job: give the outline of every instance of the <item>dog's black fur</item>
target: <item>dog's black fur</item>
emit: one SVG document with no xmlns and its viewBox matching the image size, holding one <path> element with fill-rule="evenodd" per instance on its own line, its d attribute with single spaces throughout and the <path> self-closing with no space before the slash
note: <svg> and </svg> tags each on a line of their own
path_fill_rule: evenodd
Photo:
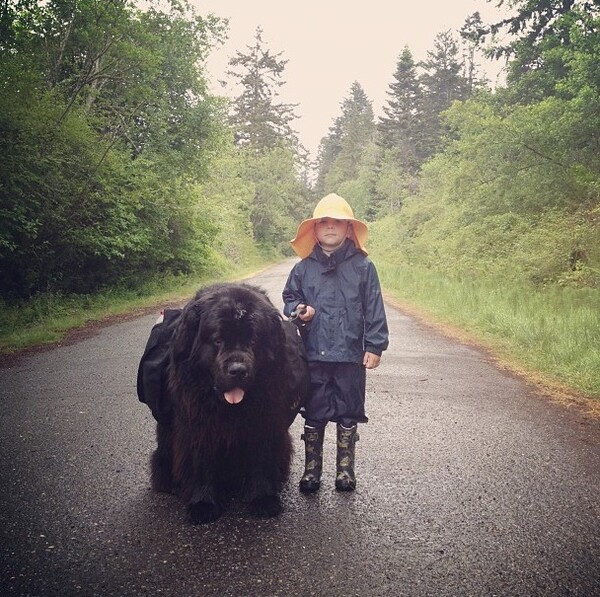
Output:
<svg viewBox="0 0 600 597">
<path fill-rule="evenodd" d="M 299 352 L 303 349 L 293 325 L 283 319 L 262 289 L 248 284 L 218 284 L 200 290 L 185 307 L 173 335 L 169 351 L 164 420 L 157 424 L 157 448 L 152 457 L 152 484 L 155 491 L 176 493 L 186 502 L 192 523 L 205 523 L 217 519 L 222 513 L 228 498 L 236 495 L 249 502 L 251 511 L 257 515 L 276 516 L 282 511 L 280 493 L 289 475 L 292 452 L 289 428 L 308 389 L 308 372 Z"/>
</svg>

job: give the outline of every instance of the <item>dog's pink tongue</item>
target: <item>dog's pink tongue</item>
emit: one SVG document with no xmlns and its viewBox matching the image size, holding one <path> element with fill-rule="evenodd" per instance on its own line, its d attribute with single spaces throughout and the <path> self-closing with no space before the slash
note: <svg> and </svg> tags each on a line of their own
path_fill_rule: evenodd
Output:
<svg viewBox="0 0 600 597">
<path fill-rule="evenodd" d="M 240 388 L 233 388 L 235 389 L 225 392 L 224 394 L 226 401 L 231 404 L 236 404 L 240 403 L 243 399 L 244 395 L 244 391 Z"/>
</svg>

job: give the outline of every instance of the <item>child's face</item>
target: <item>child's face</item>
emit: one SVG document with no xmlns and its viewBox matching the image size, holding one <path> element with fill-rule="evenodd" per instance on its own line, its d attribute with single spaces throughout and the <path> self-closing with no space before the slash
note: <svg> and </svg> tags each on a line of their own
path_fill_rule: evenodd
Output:
<svg viewBox="0 0 600 597">
<path fill-rule="evenodd" d="M 340 246 L 346 237 L 347 235 L 349 223 L 347 220 L 339 220 L 331 218 L 323 218 L 315 223 L 315 234 L 321 246 L 326 250 L 334 250 Z"/>
</svg>

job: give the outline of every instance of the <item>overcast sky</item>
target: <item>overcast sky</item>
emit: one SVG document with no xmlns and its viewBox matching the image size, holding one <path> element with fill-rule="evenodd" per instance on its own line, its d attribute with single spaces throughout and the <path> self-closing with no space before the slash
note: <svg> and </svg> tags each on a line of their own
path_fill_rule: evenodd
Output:
<svg viewBox="0 0 600 597">
<path fill-rule="evenodd" d="M 283 76 L 285 85 L 279 89 L 281 102 L 298 104 L 296 114 L 300 117 L 294 124 L 304 146 L 315 156 L 320 141 L 340 112 L 341 102 L 348 97 L 352 83 L 358 81 L 371 101 L 376 115 L 380 114 L 403 46 L 408 45 L 416 62 L 426 58 L 427 50 L 432 50 L 435 37 L 441 31 L 460 29 L 467 17 L 479 11 L 484 22 L 493 22 L 501 13 L 485 0 L 416 0 L 391 2 L 387 0 L 306 0 L 297 3 L 280 0 L 190 0 L 201 16 L 210 13 L 229 19 L 229 39 L 225 45 L 214 50 L 207 64 L 215 92 L 228 94 L 218 84 L 218 80 L 223 79 L 228 60 L 238 51 L 246 52 L 248 45 L 252 45 L 257 26 L 263 29 L 263 41 L 273 53 L 282 53 L 281 58 L 288 60 Z M 484 67 L 490 79 L 495 80 L 500 64 L 491 64 Z"/>
</svg>

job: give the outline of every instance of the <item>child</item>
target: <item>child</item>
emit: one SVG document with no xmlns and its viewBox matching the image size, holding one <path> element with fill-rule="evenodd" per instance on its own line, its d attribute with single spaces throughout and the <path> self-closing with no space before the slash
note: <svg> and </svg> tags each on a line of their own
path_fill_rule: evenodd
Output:
<svg viewBox="0 0 600 597">
<path fill-rule="evenodd" d="M 305 470 L 300 482 L 300 491 L 313 492 L 320 488 L 325 427 L 329 421 L 337 423 L 337 468 L 335 486 L 338 491 L 353 491 L 356 486 L 354 467 L 357 423 L 366 423 L 365 404 L 366 369 L 374 369 L 379 365 L 382 352 L 388 347 L 388 328 L 378 275 L 364 248 L 367 235 L 367 224 L 354 218 L 352 207 L 341 197 L 332 193 L 321 199 L 314 209 L 313 217 L 302 222 L 291 245 L 302 260 L 293 267 L 283 291 L 284 314 L 289 317 L 295 312 L 305 325 L 304 339 L 311 379 L 311 394 L 301 414 L 304 418 Z"/>
</svg>

